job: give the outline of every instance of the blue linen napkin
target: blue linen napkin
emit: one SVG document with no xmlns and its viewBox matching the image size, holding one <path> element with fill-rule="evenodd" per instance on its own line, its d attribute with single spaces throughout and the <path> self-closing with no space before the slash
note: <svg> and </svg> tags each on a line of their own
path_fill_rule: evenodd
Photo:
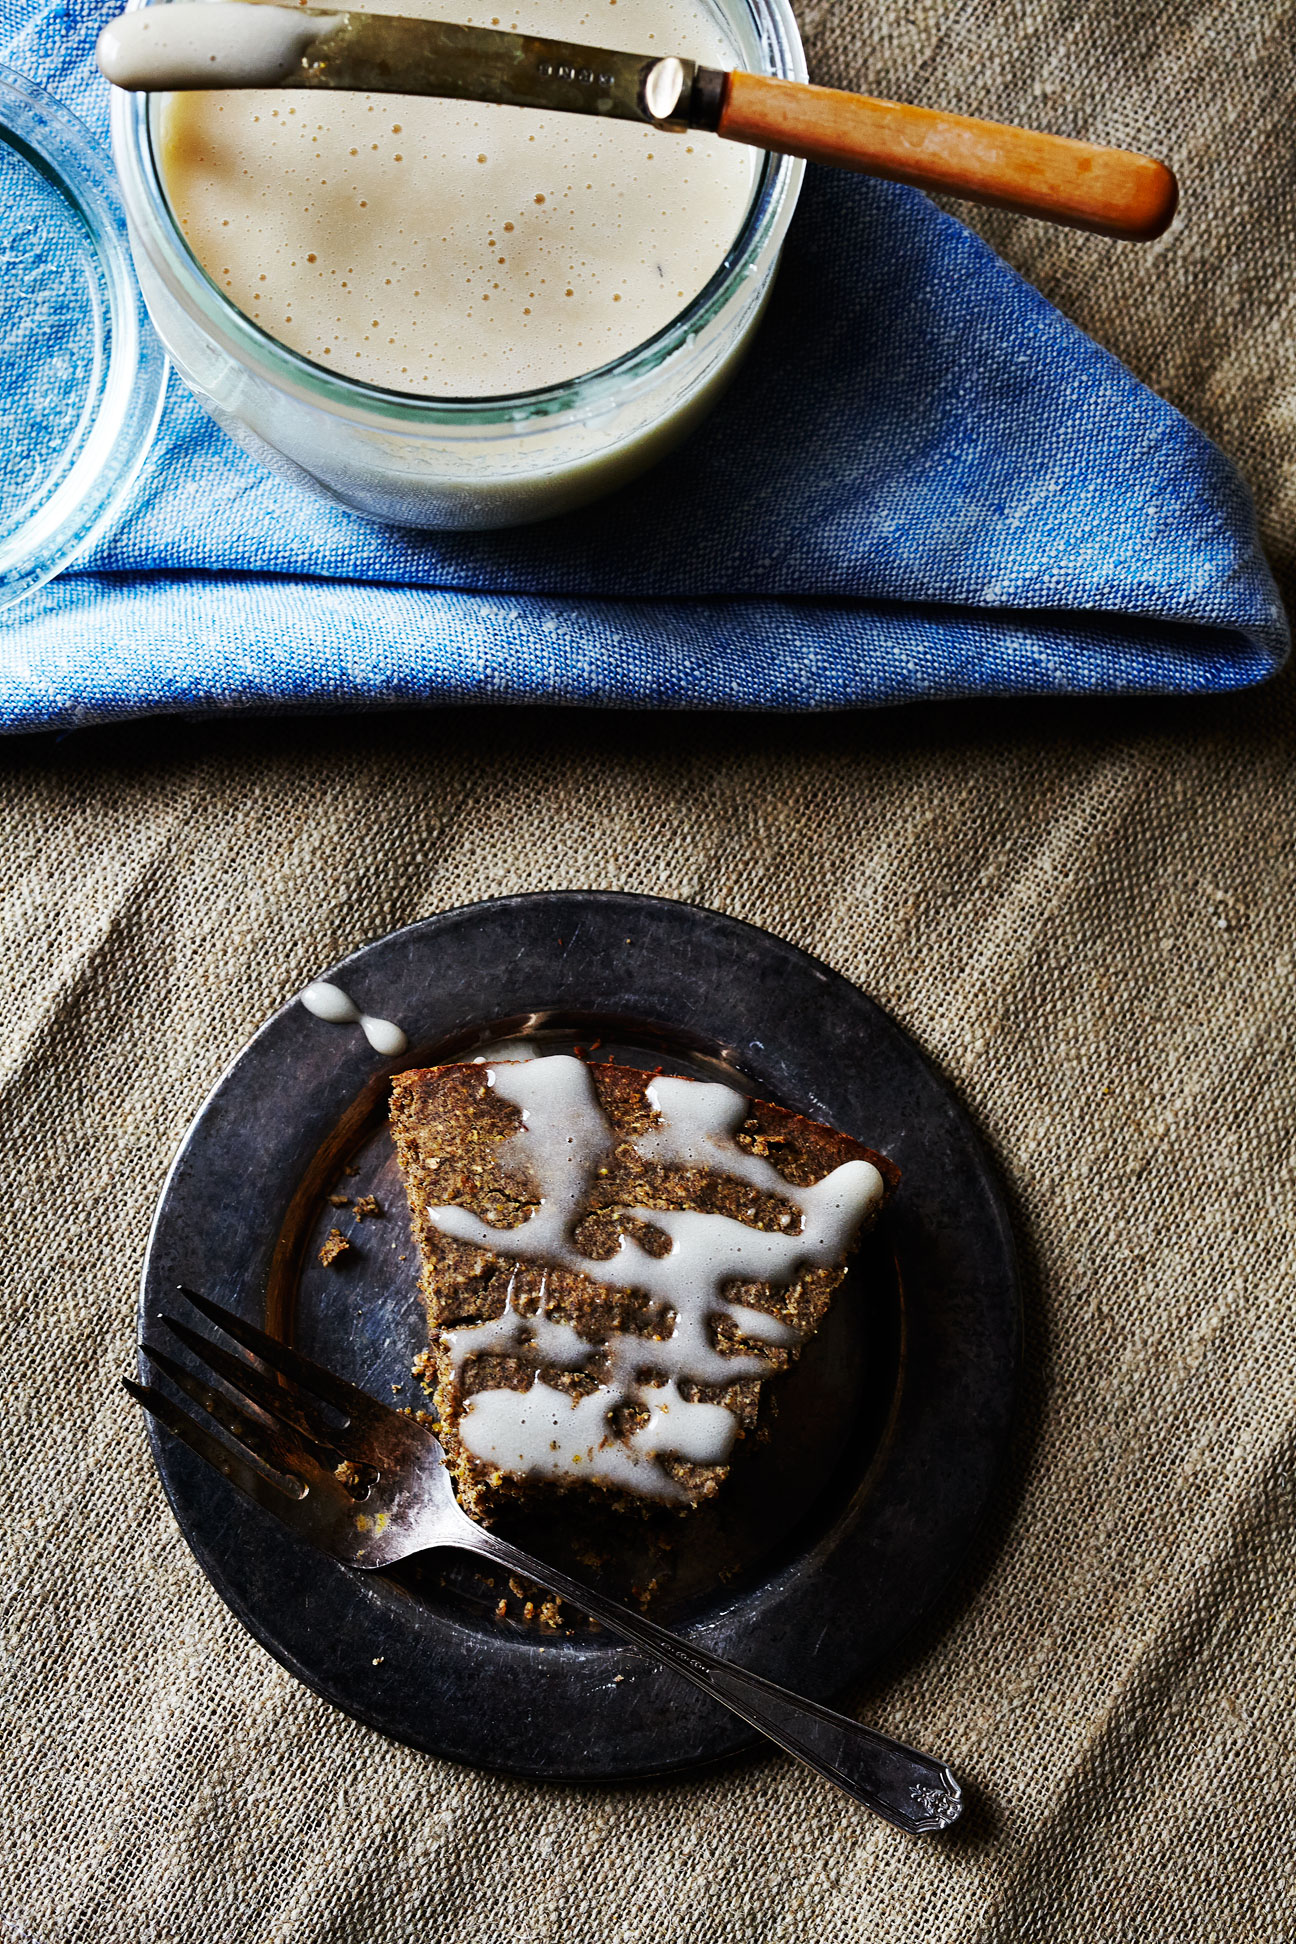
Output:
<svg viewBox="0 0 1296 1944">
<path fill-rule="evenodd" d="M 1284 612 L 1257 543 L 1249 493 L 1207 438 L 1065 319 L 972 234 L 912 190 L 811 168 L 773 302 L 748 361 L 721 407 L 672 458 L 606 503 L 537 526 L 490 534 L 447 535 L 378 528 L 296 492 L 243 457 L 173 379 L 157 443 L 127 517 L 74 571 L 0 618 L 0 728 L 12 731 L 77 725 L 155 712 L 492 701 L 817 710 L 962 695 L 1233 690 L 1275 673 L 1289 648 Z M 106 88 L 89 63 L 93 38 L 114 0 L 0 0 L 0 59 L 49 86 L 106 138 Z"/>
</svg>

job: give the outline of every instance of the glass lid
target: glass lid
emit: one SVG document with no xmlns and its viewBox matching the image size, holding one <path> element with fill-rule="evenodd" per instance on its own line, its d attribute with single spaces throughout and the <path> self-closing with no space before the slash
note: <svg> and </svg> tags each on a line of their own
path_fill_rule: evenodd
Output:
<svg viewBox="0 0 1296 1944">
<path fill-rule="evenodd" d="M 151 443 L 161 409 L 167 370 L 165 357 L 147 322 L 130 265 L 125 225 L 107 159 L 79 119 L 26 77 L 0 65 L 0 206 L 5 216 L 0 251 L 0 606 L 8 606 L 61 572 L 93 543 L 122 509 Z"/>
</svg>

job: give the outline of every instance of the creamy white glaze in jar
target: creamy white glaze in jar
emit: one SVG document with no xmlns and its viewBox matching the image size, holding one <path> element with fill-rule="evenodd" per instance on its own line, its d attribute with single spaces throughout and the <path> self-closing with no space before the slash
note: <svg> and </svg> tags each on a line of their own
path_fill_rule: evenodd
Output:
<svg viewBox="0 0 1296 1944">
<path fill-rule="evenodd" d="M 373 519 L 424 528 L 482 528 L 536 520 L 591 500 L 643 471 L 690 430 L 727 385 L 760 318 L 800 183 L 803 165 L 787 158 L 755 156 L 753 197 L 734 243 L 702 289 L 652 335 L 587 373 L 523 389 L 484 396 L 451 397 L 395 391 L 333 370 L 261 329 L 200 265 L 190 250 L 166 194 L 161 166 L 167 98 L 117 93 L 113 105 L 113 140 L 140 278 L 152 316 L 182 376 L 227 431 L 272 469 Z M 786 0 L 702 0 L 740 67 L 805 78 L 799 38 Z M 355 97 L 352 105 L 375 103 L 387 123 L 401 123 L 402 96 Z M 293 90 L 274 99 L 301 110 L 321 97 Z M 694 138 L 647 131 L 657 142 L 688 145 Z M 484 116 L 528 116 L 530 111 L 482 107 Z M 584 118 L 530 116 L 538 124 Z M 504 368 L 497 358 L 488 370 L 493 384 Z M 594 209 L 598 192 L 581 190 Z M 549 13 L 540 31 L 556 31 Z M 606 31 L 608 44 L 629 40 Z M 523 31 L 533 22 L 518 8 Z M 642 39 L 642 5 L 635 19 Z"/>
</svg>

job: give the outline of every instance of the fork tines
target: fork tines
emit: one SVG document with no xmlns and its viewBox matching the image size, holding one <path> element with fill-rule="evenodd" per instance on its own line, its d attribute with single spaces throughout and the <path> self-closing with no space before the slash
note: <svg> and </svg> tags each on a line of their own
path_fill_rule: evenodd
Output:
<svg viewBox="0 0 1296 1944">
<path fill-rule="evenodd" d="M 183 1285 L 178 1285 L 179 1290 L 189 1303 L 219 1328 L 272 1367 L 331 1405 L 347 1419 L 355 1417 L 359 1422 L 371 1416 L 377 1407 L 366 1393 L 240 1317 Z"/>
<path fill-rule="evenodd" d="M 352 1429 L 361 1435 L 383 1410 L 366 1394 L 239 1317 L 182 1285 L 178 1291 L 200 1314 L 251 1353 L 241 1357 L 162 1310 L 155 1316 L 190 1353 L 197 1369 L 180 1362 L 147 1335 L 141 1346 L 151 1365 L 225 1435 L 221 1437 L 159 1386 L 123 1379 L 127 1392 L 179 1439 L 248 1496 L 297 1525 L 309 1487 L 325 1483 L 342 1492 L 338 1471 L 347 1465 Z M 360 1483 L 368 1466 L 352 1464 L 353 1483 Z"/>
</svg>

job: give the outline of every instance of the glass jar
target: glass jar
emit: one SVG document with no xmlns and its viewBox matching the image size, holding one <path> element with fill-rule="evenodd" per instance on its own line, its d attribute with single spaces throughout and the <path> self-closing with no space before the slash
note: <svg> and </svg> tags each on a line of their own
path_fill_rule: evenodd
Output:
<svg viewBox="0 0 1296 1944">
<path fill-rule="evenodd" d="M 137 271 L 150 314 L 180 374 L 208 411 L 241 446 L 281 476 L 376 521 L 429 529 L 495 528 L 550 517 L 615 489 L 659 459 L 694 427 L 731 379 L 765 307 L 805 166 L 789 157 L 765 155 L 742 230 L 709 282 L 680 315 L 648 342 L 597 370 L 561 384 L 506 396 L 453 400 L 392 392 L 328 371 L 278 342 L 238 310 L 206 275 L 183 238 L 163 192 L 156 152 L 157 98 L 113 91 L 113 147 Z M 711 0 L 744 69 L 803 80 L 807 74 L 798 31 L 787 0 Z"/>
</svg>

